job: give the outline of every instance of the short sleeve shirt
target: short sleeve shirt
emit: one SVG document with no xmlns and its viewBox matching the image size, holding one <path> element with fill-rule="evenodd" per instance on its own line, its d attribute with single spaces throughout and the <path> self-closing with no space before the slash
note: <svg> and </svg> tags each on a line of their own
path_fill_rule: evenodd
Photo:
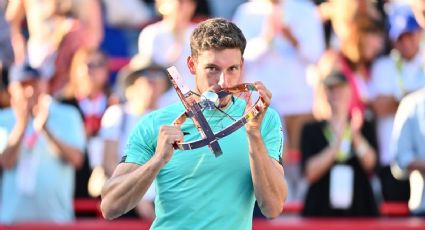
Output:
<svg viewBox="0 0 425 230">
<path fill-rule="evenodd" d="M 152 229 L 252 229 L 252 216 L 255 198 L 249 162 L 248 141 L 245 128 L 241 128 L 218 141 L 224 154 L 216 158 L 207 146 L 196 149 L 183 151 L 175 150 L 172 158 L 160 171 L 155 181 L 157 194 L 155 205 L 157 217 L 152 225 Z M 126 157 L 125 162 L 144 164 L 154 155 L 156 147 L 158 132 L 161 125 L 169 125 L 185 110 L 181 103 L 178 103 L 146 115 L 137 125 L 130 137 L 125 150 Z M 280 161 L 283 144 L 283 135 L 281 122 L 277 112 L 269 108 L 266 113 L 262 123 L 261 130 L 262 136 L 270 157 Z M 213 132 L 219 131 L 235 121 L 215 110 L 216 111 L 203 111 Z M 192 141 L 202 138 L 189 118 L 180 128 L 185 133 L 184 142 Z M 233 117 L 239 117 L 243 114 L 245 107 L 245 101 L 237 99 L 225 109 L 226 113 Z"/>
</svg>

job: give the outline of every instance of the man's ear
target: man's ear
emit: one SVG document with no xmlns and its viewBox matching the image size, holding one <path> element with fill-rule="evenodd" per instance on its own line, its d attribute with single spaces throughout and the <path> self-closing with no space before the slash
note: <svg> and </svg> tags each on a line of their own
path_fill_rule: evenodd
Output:
<svg viewBox="0 0 425 230">
<path fill-rule="evenodd" d="M 187 61 L 187 65 L 189 69 L 191 74 L 195 75 L 196 73 L 196 67 L 194 58 L 192 56 L 188 56 Z"/>
</svg>

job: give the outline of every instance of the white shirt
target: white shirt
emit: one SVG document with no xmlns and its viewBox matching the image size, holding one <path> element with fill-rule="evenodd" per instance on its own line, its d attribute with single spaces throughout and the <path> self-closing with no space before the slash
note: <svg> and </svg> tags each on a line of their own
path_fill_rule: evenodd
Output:
<svg viewBox="0 0 425 230">
<path fill-rule="evenodd" d="M 303 0 L 287 0 L 282 4 L 283 14 L 283 21 L 290 29 L 300 44 L 298 50 L 281 34 L 275 36 L 271 44 L 267 44 L 261 34 L 268 17 L 270 10 L 264 2 L 260 1 L 253 1 L 242 4 L 237 10 L 235 14 L 234 21 L 241 29 L 248 41 L 247 47 L 244 55 L 245 61 L 245 81 L 250 82 L 256 80 L 261 80 L 273 94 L 272 106 L 282 115 L 284 114 L 289 115 L 311 113 L 313 102 L 313 89 L 307 80 L 307 67 L 311 64 L 317 62 L 324 50 L 325 45 L 322 25 L 313 3 Z"/>
<path fill-rule="evenodd" d="M 425 86 L 425 75 L 423 67 L 423 53 L 421 50 L 411 61 L 401 60 L 401 70 L 397 69 L 396 59 L 394 57 L 390 56 L 383 57 L 377 60 L 372 67 L 371 74 L 371 79 L 369 83 L 369 90 L 371 98 L 373 99 L 380 95 L 385 96 L 392 96 L 398 101 L 400 101 L 406 93 L 409 93 Z M 394 121 L 394 115 L 382 118 L 378 118 L 377 123 L 377 132 L 379 149 L 380 163 L 385 166 L 391 164 L 393 161 L 396 153 L 390 149 L 391 137 Z"/>
<path fill-rule="evenodd" d="M 171 60 L 170 56 L 172 56 L 171 52 L 176 49 L 175 45 L 177 42 L 170 27 L 162 21 L 144 27 L 140 34 L 138 43 L 139 53 L 142 57 L 146 58 L 154 63 L 167 68 L 173 65 L 178 69 L 179 73 L 183 76 L 185 84 L 191 89 L 194 89 L 195 85 L 195 78 L 190 72 L 187 66 L 187 57 L 191 55 L 190 46 L 190 36 L 196 25 L 192 24 L 186 29 L 185 39 L 183 42 L 183 47 L 180 47 L 181 51 L 177 58 L 175 60 Z M 160 107 L 167 105 L 178 100 L 177 94 L 175 92 L 174 88 L 172 88 L 162 96 L 159 103 Z"/>
<path fill-rule="evenodd" d="M 138 120 L 140 119 L 141 115 L 137 115 L 131 112 L 127 106 L 119 105 L 112 105 L 106 110 L 101 122 L 100 137 L 104 140 L 111 140 L 119 142 L 118 152 L 120 159 L 123 155 L 125 146 L 130 133 L 135 126 Z"/>
</svg>

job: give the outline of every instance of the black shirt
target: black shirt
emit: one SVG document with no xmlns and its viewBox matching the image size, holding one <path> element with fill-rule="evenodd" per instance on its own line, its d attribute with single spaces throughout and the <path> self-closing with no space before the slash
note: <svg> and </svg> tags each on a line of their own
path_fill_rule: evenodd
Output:
<svg viewBox="0 0 425 230">
<path fill-rule="evenodd" d="M 353 170 L 354 174 L 353 200 L 351 206 L 347 209 L 336 209 L 331 207 L 329 195 L 330 193 L 330 169 L 318 180 L 312 183 L 308 188 L 304 204 L 303 216 L 313 216 L 318 217 L 323 216 L 378 216 L 378 211 L 377 207 L 369 180 L 369 175 L 362 167 L 357 157 L 354 153 L 354 150 L 351 146 L 351 157 L 343 163 L 335 162 L 334 165 L 341 164 L 350 166 Z M 319 153 L 330 144 L 324 134 L 325 127 L 329 124 L 325 121 L 308 123 L 303 129 L 301 140 L 302 164 L 302 169 L 304 173 L 306 163 L 308 159 Z M 361 132 L 372 147 L 376 148 L 376 139 L 374 130 L 370 123 L 365 122 Z"/>
</svg>

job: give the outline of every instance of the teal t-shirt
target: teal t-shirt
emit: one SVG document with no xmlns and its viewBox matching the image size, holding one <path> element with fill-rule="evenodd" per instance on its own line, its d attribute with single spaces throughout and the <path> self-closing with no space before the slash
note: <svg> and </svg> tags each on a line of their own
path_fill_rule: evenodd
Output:
<svg viewBox="0 0 425 230">
<path fill-rule="evenodd" d="M 152 225 L 152 229 L 251 229 L 253 209 L 255 200 L 249 162 L 248 143 L 245 128 L 243 127 L 233 133 L 219 140 L 223 153 L 220 157 L 216 157 L 207 146 L 202 148 L 185 151 L 175 150 L 171 159 L 160 171 L 155 180 L 157 195 L 155 203 L 156 218 Z M 183 112 L 184 108 L 181 103 L 177 103 L 149 114 L 142 118 L 131 134 L 124 152 L 126 156 L 125 162 L 143 164 L 149 160 L 155 152 L 159 127 L 163 125 L 170 125 L 178 115 Z M 262 122 L 261 132 L 270 157 L 276 160 L 280 160 L 283 144 L 283 134 L 280 119 L 276 111 L 269 108 Z M 215 110 L 203 112 L 214 132 L 219 131 L 235 121 L 219 111 Z M 223 111 L 235 118 L 239 118 L 243 115 L 245 107 L 245 101 L 237 99 Z M 186 133 L 184 138 L 185 142 L 200 139 L 200 135 L 193 125 L 192 120 L 188 119 L 181 127 L 182 131 Z"/>
</svg>

